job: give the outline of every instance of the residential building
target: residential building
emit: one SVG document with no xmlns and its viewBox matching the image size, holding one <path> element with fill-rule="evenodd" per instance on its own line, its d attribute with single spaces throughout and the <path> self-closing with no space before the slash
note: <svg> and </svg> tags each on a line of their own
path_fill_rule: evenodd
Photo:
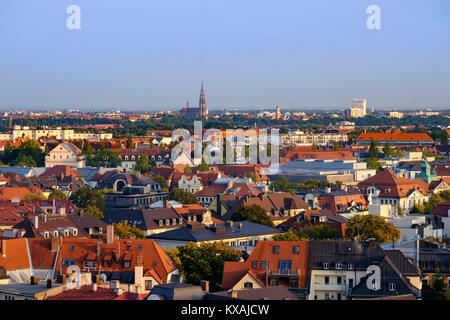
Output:
<svg viewBox="0 0 450 320">
<path fill-rule="evenodd" d="M 48 155 L 46 155 L 45 160 L 45 167 L 52 167 L 56 165 L 65 165 L 70 167 L 79 168 L 84 168 L 85 164 L 86 157 L 83 155 L 81 150 L 71 142 L 62 142 L 54 148 L 50 150 Z"/>
<path fill-rule="evenodd" d="M 185 227 L 178 228 L 174 230 L 169 231 L 152 235 L 150 239 L 154 240 L 160 247 L 168 249 L 189 244 L 191 242 L 195 243 L 210 242 L 224 242 L 231 247 L 252 247 L 262 240 L 271 240 L 273 236 L 280 233 L 279 230 L 247 221 L 240 222 L 228 222 L 224 224 L 218 224 L 210 226 L 206 226 L 200 223 L 194 224 L 189 224 Z"/>
</svg>

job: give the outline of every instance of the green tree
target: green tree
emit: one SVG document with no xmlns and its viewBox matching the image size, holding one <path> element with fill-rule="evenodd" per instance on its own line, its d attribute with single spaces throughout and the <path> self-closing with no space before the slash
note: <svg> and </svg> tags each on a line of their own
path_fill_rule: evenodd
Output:
<svg viewBox="0 0 450 320">
<path fill-rule="evenodd" d="M 44 200 L 46 199 L 44 195 L 43 194 L 39 195 L 36 194 L 31 192 L 31 193 L 28 194 L 23 197 L 23 200 Z"/>
<path fill-rule="evenodd" d="M 148 156 L 144 154 L 142 154 L 136 161 L 136 163 L 135 170 L 139 171 L 141 173 L 146 173 L 149 169 L 149 163 Z"/>
<path fill-rule="evenodd" d="M 346 239 L 351 240 L 362 241 L 366 240 L 370 238 L 375 238 L 378 243 L 392 243 L 398 241 L 400 238 L 401 231 L 399 229 L 395 228 L 393 224 L 388 222 L 382 217 L 374 215 L 358 215 L 353 217 L 349 220 L 345 235 Z"/>
<path fill-rule="evenodd" d="M 274 227 L 274 225 L 270 218 L 267 214 L 264 208 L 256 205 L 248 206 L 244 205 L 237 209 L 230 220 L 235 221 L 247 221 L 256 223 L 270 227 Z"/>
<path fill-rule="evenodd" d="M 100 220 L 102 220 L 104 218 L 104 214 L 98 207 L 94 206 L 88 206 L 85 208 L 85 212 L 90 215 Z"/>
<path fill-rule="evenodd" d="M 318 150 L 318 145 L 315 143 L 313 143 L 311 147 L 312 150 L 314 151 Z"/>
<path fill-rule="evenodd" d="M 110 150 L 106 150 L 105 151 L 103 141 L 102 144 L 103 148 L 101 147 L 100 149 L 90 161 L 88 161 L 88 164 L 95 167 L 110 167 L 108 168 L 116 167 L 120 165 L 122 161 L 121 160 L 120 155 L 118 152 L 114 152 Z"/>
<path fill-rule="evenodd" d="M 273 240 L 278 241 L 297 241 L 301 240 L 296 233 L 291 230 L 290 230 L 287 232 L 282 234 L 278 234 L 273 236 Z"/>
<path fill-rule="evenodd" d="M 280 192 L 291 192 L 292 188 L 292 185 L 285 176 L 279 176 L 276 180 L 272 182 L 270 187 L 273 191 Z"/>
<path fill-rule="evenodd" d="M 210 288 L 212 292 L 219 290 L 222 278 L 224 265 L 225 261 L 238 261 L 241 255 L 241 251 L 228 247 L 224 242 L 214 242 L 212 243 L 203 243 L 199 244 L 191 243 L 187 245 L 168 250 L 166 252 L 178 266 L 183 277 L 187 283 L 194 285 L 199 285 L 202 280 L 210 280 Z"/>
<path fill-rule="evenodd" d="M 150 178 L 151 178 L 157 182 L 161 187 L 162 190 L 166 190 L 166 192 L 169 188 L 169 187 L 165 178 L 161 176 L 157 175 L 155 176 L 150 176 Z"/>
<path fill-rule="evenodd" d="M 210 170 L 210 166 L 206 163 L 204 159 L 202 158 L 201 164 L 199 165 L 198 170 L 201 172 L 208 172 Z"/>
<path fill-rule="evenodd" d="M 175 200 L 180 203 L 185 204 L 198 204 L 198 199 L 193 194 L 189 192 L 185 192 L 183 189 L 175 188 L 171 191 L 170 196 L 170 200 Z"/>
<path fill-rule="evenodd" d="M 378 173 L 381 170 L 382 166 L 380 162 L 379 163 L 377 158 L 369 158 L 366 160 L 367 166 L 367 168 L 371 169 L 375 169 Z"/>
<path fill-rule="evenodd" d="M 386 142 L 383 149 L 384 158 L 387 159 L 385 158 L 393 157 L 395 155 L 394 151 L 391 147 L 388 142 Z"/>
<path fill-rule="evenodd" d="M 333 150 L 335 151 L 339 151 L 340 150 L 340 146 L 338 142 L 335 141 L 333 144 Z"/>
<path fill-rule="evenodd" d="M 73 192 L 69 199 L 73 202 L 72 203 L 78 207 L 86 210 L 90 206 L 97 207 L 100 211 L 105 212 L 106 210 L 104 199 L 104 194 L 102 191 L 93 189 L 87 186 L 83 186 L 74 193 Z"/>
<path fill-rule="evenodd" d="M 133 142 L 131 136 L 129 136 L 126 141 L 126 148 L 129 149 L 133 149 L 134 147 Z"/>
<path fill-rule="evenodd" d="M 127 223 L 129 222 L 125 220 L 125 221 L 113 224 L 114 228 L 114 233 L 119 236 L 120 239 L 129 239 L 132 237 L 134 237 L 138 239 L 144 239 L 145 235 L 143 231 L 138 228 L 134 225 L 131 225 Z"/>
<path fill-rule="evenodd" d="M 341 234 L 338 230 L 334 229 L 327 225 L 315 225 L 311 226 L 306 226 L 303 230 L 299 230 L 298 235 L 299 238 L 304 238 L 312 240 L 329 240 L 341 238 Z"/>
<path fill-rule="evenodd" d="M 441 144 L 444 145 L 448 145 L 449 143 L 449 137 L 448 133 L 446 129 L 444 129 L 443 132 L 441 139 Z"/>
<path fill-rule="evenodd" d="M 190 167 L 189 166 L 185 166 L 184 171 L 185 174 L 192 174 L 192 171 Z"/>
<path fill-rule="evenodd" d="M 374 140 L 372 140 L 371 143 L 369 150 L 369 158 L 373 158 L 378 159 L 379 151 L 378 153 L 377 142 Z"/>
<path fill-rule="evenodd" d="M 399 216 L 403 216 L 404 214 L 402 207 L 399 205 L 397 205 L 397 213 Z"/>
<path fill-rule="evenodd" d="M 66 194 L 62 191 L 58 189 L 54 189 L 48 197 L 49 200 L 68 200 L 68 198 Z"/>
</svg>

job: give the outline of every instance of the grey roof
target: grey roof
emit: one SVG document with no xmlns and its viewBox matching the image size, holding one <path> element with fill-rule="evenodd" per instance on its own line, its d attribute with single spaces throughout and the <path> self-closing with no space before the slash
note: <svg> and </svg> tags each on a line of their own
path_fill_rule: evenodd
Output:
<svg viewBox="0 0 450 320">
<path fill-rule="evenodd" d="M 221 225 L 226 227 L 225 233 L 217 233 L 210 227 L 205 226 L 204 230 L 192 230 L 186 227 L 182 227 L 177 229 L 157 234 L 150 236 L 150 239 L 154 239 L 197 242 L 202 241 L 218 240 L 225 239 L 250 236 L 265 235 L 280 233 L 281 231 L 273 228 L 247 221 L 243 221 L 241 222 L 236 222 L 233 227 L 226 225 Z M 242 228 L 238 228 L 238 223 L 242 223 Z"/>
<path fill-rule="evenodd" d="M 131 209 L 118 209 L 113 212 L 108 212 L 103 220 L 108 224 L 122 222 L 126 220 L 130 225 L 135 225 L 142 230 L 146 230 L 162 228 L 168 228 L 172 227 L 177 228 L 183 225 L 178 223 L 178 219 L 183 218 L 172 208 L 164 208 L 148 209 L 138 208 L 134 209 L 130 208 Z M 170 218 L 170 224 L 168 227 L 164 222 L 164 226 L 159 226 L 159 220 L 165 220 Z M 172 219 L 177 219 L 177 225 L 172 225 Z"/>
<path fill-rule="evenodd" d="M 9 293 L 15 295 L 20 295 L 24 296 L 33 297 L 37 294 L 48 290 L 46 281 L 39 281 L 37 285 L 32 285 L 29 283 L 20 283 L 0 285 L 0 292 L 5 293 Z M 53 287 L 61 286 L 66 284 L 59 284 L 55 282 L 53 282 Z"/>
<path fill-rule="evenodd" d="M 200 286 L 196 286 L 184 283 L 170 283 L 168 284 L 164 284 L 155 286 L 150 293 L 150 295 L 158 295 L 162 297 L 166 300 L 203 300 L 204 293 Z"/>
<path fill-rule="evenodd" d="M 13 172 L 23 177 L 29 176 L 33 176 L 33 170 L 32 168 L 22 167 L 0 167 L 0 172 L 3 174 L 10 172 Z M 35 173 L 34 175 L 36 175 Z"/>
<path fill-rule="evenodd" d="M 89 233 L 89 229 L 92 228 L 101 228 L 106 229 L 107 225 L 106 223 L 86 213 L 81 215 L 77 213 L 72 213 L 74 214 L 68 214 L 67 216 L 77 227 L 77 228 L 81 229 L 87 233 Z"/>
<path fill-rule="evenodd" d="M 99 172 L 99 168 L 76 168 L 77 172 L 78 172 L 84 176 L 84 180 L 87 182 L 91 181 L 93 177 L 94 177 L 97 172 Z"/>
<path fill-rule="evenodd" d="M 397 250 L 385 250 L 386 255 L 387 255 L 403 275 L 408 276 L 420 276 L 419 272 L 416 268 L 404 255 L 401 251 Z"/>
</svg>

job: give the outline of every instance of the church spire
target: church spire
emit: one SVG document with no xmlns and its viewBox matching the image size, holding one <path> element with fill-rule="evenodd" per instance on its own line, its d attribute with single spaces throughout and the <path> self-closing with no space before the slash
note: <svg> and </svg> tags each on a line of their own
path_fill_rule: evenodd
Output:
<svg viewBox="0 0 450 320">
<path fill-rule="evenodd" d="M 199 106 L 202 119 L 203 118 L 207 118 L 208 113 L 208 109 L 206 105 L 206 100 L 203 81 L 202 80 L 201 91 L 200 95 Z"/>
</svg>

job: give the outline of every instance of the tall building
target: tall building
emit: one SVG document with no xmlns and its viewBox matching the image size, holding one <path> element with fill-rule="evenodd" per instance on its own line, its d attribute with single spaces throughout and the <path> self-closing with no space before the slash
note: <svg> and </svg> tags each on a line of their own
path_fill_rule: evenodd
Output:
<svg viewBox="0 0 450 320">
<path fill-rule="evenodd" d="M 345 117 L 348 118 L 358 118 L 366 116 L 367 112 L 367 106 L 366 99 L 353 99 L 349 109 L 345 109 Z"/>
<path fill-rule="evenodd" d="M 199 118 L 203 118 L 207 119 L 208 115 L 208 108 L 206 104 L 206 100 L 204 87 L 203 80 L 202 82 L 201 91 L 200 95 L 199 104 L 199 108 L 190 108 L 189 103 L 189 101 L 187 102 L 186 107 L 180 110 L 180 115 L 184 117 Z"/>
<path fill-rule="evenodd" d="M 281 118 L 281 112 L 279 106 L 277 106 L 276 111 L 276 117 L 275 115 L 276 120 L 280 120 Z"/>
</svg>

